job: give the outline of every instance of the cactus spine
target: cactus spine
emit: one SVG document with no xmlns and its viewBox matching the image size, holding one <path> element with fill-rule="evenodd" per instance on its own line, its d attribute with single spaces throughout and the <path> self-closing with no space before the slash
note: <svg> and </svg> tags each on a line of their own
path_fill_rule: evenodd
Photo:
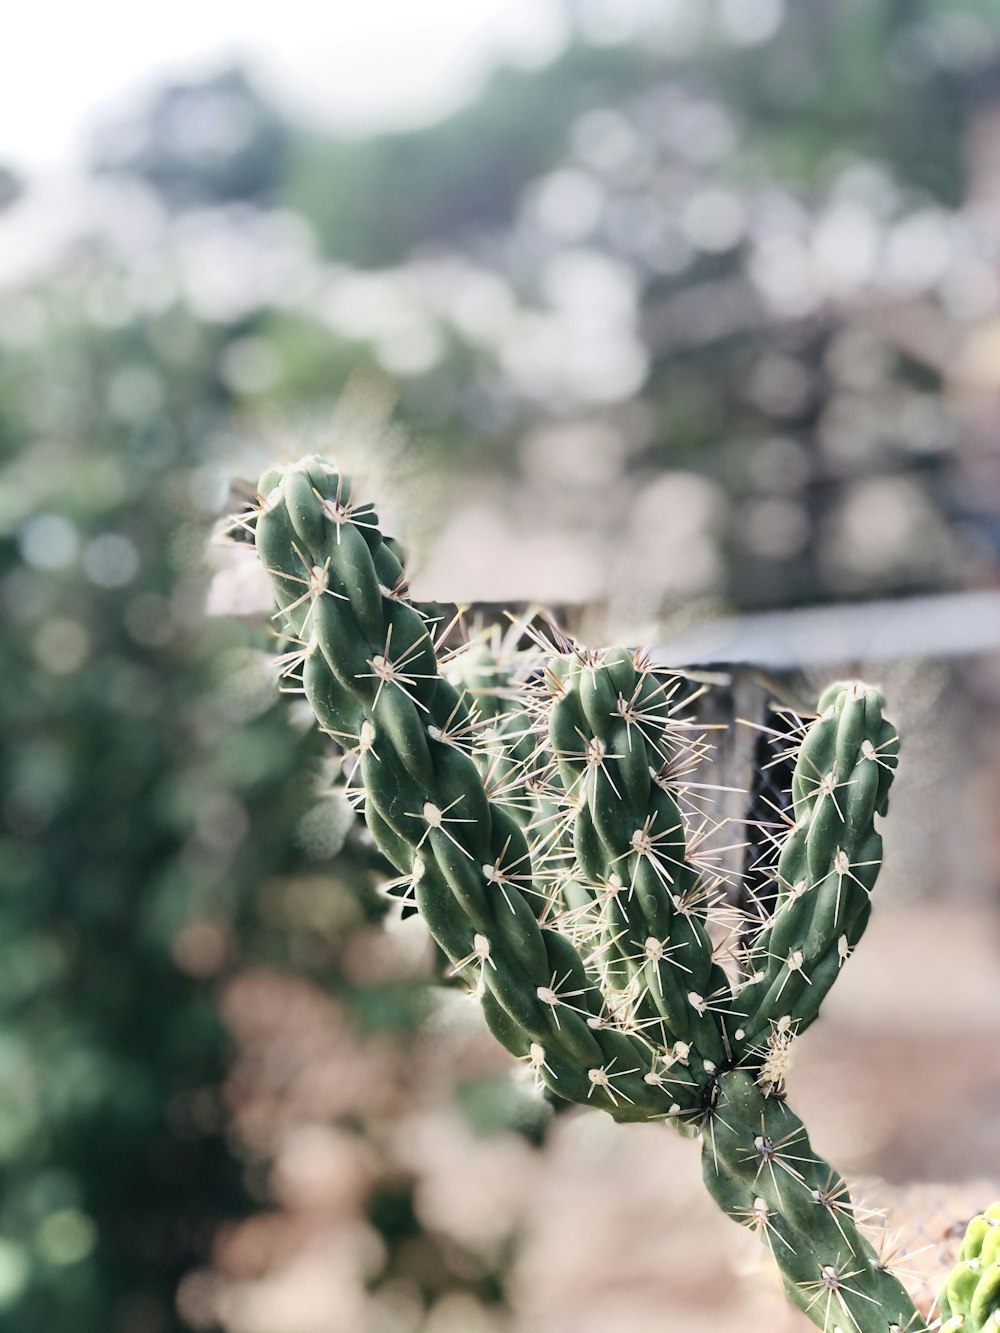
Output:
<svg viewBox="0 0 1000 1333">
<path fill-rule="evenodd" d="M 499 691 L 475 683 L 505 670 L 481 643 L 457 658 L 436 651 L 428 614 L 408 600 L 399 551 L 382 538 L 374 510 L 355 501 L 350 481 L 319 458 L 264 475 L 255 525 L 256 548 L 273 581 L 281 631 L 295 646 L 284 666 L 301 684 L 323 728 L 357 756 L 371 834 L 400 871 L 435 940 L 479 995 L 487 1025 L 554 1098 L 599 1107 L 620 1120 L 661 1119 L 702 1138 L 706 1187 L 729 1216 L 760 1233 L 778 1263 L 788 1297 L 827 1333 L 925 1331 L 926 1324 L 861 1232 L 844 1182 L 816 1153 L 782 1093 L 787 1046 L 810 1022 L 864 929 L 882 850 L 874 819 L 885 812 L 899 744 L 877 691 L 856 683 L 831 687 L 801 742 L 793 783 L 794 817 L 779 840 L 777 907 L 740 942 L 726 914 L 706 835 L 714 829 L 690 770 L 705 754 L 682 717 L 683 683 L 622 648 L 592 653 L 567 644 L 521 669 L 516 662 Z"/>
</svg>

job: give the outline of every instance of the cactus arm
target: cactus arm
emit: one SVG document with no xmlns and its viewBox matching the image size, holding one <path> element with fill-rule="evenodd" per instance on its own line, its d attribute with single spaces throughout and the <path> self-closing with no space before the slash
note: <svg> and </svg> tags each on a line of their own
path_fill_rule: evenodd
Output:
<svg viewBox="0 0 1000 1333">
<path fill-rule="evenodd" d="M 551 757 L 540 747 L 537 728 L 524 699 L 529 676 L 541 670 L 541 659 L 532 652 L 505 651 L 502 645 L 480 636 L 450 657 L 443 673 L 467 701 L 471 714 L 481 721 L 471 753 L 491 798 L 507 808 L 525 831 L 533 833 L 545 817 L 559 808 L 540 797 L 541 789 L 552 780 L 546 773 Z"/>
<path fill-rule="evenodd" d="M 734 1070 L 719 1077 L 714 1107 L 706 1121 L 702 1152 L 703 1176 L 709 1192 L 727 1215 L 761 1235 L 779 1269 L 787 1297 L 826 1333 L 892 1333 L 927 1333 L 928 1326 L 897 1279 L 891 1273 L 860 1230 L 845 1182 L 813 1149 L 804 1125 L 782 1098 L 765 1093 L 747 1070 Z"/>
<path fill-rule="evenodd" d="M 752 942 L 747 963 L 749 978 L 739 994 L 739 1006 L 746 1014 L 745 1034 L 737 1054 L 761 1047 L 778 1024 L 791 1024 L 798 1033 L 816 1018 L 822 1000 L 867 925 L 871 895 L 882 859 L 882 842 L 874 818 L 885 811 L 898 757 L 898 735 L 882 714 L 883 699 L 877 690 L 855 683 L 831 687 L 820 700 L 820 715 L 807 730 L 799 751 L 792 783 L 795 822 L 782 848 L 777 864 L 778 896 L 774 914 Z"/>
<path fill-rule="evenodd" d="M 681 725 L 672 728 L 663 696 L 664 683 L 623 648 L 611 650 L 564 659 L 553 668 L 562 690 L 551 708 L 550 741 L 557 756 L 563 784 L 576 798 L 574 837 L 581 874 L 590 887 L 594 911 L 576 927 L 589 926 L 589 944 L 600 961 L 606 988 L 619 998 L 619 1019 L 639 1025 L 667 1063 L 680 1048 L 694 1076 L 704 1085 L 728 1054 L 715 1009 L 731 997 L 729 982 L 715 959 L 707 927 L 703 877 L 687 858 L 686 821 L 677 802 L 675 786 L 664 773 L 679 748 L 687 748 Z"/>
<path fill-rule="evenodd" d="M 547 660 L 537 649 L 511 649 L 496 632 L 475 639 L 447 660 L 447 678 L 467 698 L 473 716 L 480 721 L 471 753 L 491 800 L 509 813 L 527 837 L 534 871 L 535 891 L 544 893 L 544 907 L 538 914 L 542 922 L 555 918 L 580 897 L 575 883 L 570 821 L 566 817 L 563 792 L 551 754 L 544 744 L 533 700 L 543 676 Z M 510 636 L 516 639 L 523 632 L 523 624 L 515 624 Z"/>
<path fill-rule="evenodd" d="M 417 610 L 384 582 L 399 562 L 383 545 L 373 510 L 353 505 L 349 482 L 317 458 L 265 476 L 256 527 L 257 548 L 271 575 L 289 635 L 299 642 L 304 690 L 325 729 L 344 734 L 360 756 L 370 827 L 383 852 L 414 882 L 415 897 L 430 929 L 456 969 L 490 997 L 483 1009 L 497 1036 L 516 1054 L 534 1061 L 539 1077 L 557 1097 L 597 1105 L 619 1119 L 647 1119 L 696 1110 L 699 1086 L 682 1070 L 666 1090 L 643 1080 L 650 1061 L 645 1041 L 605 1025 L 601 993 L 567 940 L 536 920 L 546 895 L 535 887 L 529 847 L 515 821 L 488 799 L 474 761 L 458 747 L 434 735 L 464 711 L 461 695 L 441 677 L 429 634 Z"/>
</svg>

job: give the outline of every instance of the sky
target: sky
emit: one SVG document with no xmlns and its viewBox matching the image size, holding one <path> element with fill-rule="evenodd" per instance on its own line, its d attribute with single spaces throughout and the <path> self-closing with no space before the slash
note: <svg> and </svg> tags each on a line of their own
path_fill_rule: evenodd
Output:
<svg viewBox="0 0 1000 1333">
<path fill-rule="evenodd" d="M 553 57 L 566 37 L 559 0 L 324 0 L 172 0 L 164 5 L 138 5 L 132 0 L 90 0 L 85 4 L 67 4 L 65 0 L 31 0 L 18 6 L 0 51 L 0 162 L 32 175 L 78 160 L 90 130 L 118 106 L 168 78 L 205 76 L 237 57 L 245 60 L 265 89 L 298 113 L 349 133 L 429 123 L 466 101 L 498 60 L 537 65 Z"/>
</svg>

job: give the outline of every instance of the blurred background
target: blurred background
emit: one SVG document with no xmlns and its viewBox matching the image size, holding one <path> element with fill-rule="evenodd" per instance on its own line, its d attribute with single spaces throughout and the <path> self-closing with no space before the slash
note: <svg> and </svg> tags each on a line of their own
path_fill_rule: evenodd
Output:
<svg viewBox="0 0 1000 1333">
<path fill-rule="evenodd" d="M 363 6 L 170 5 L 157 14 L 98 0 L 74 13 L 22 6 L 0 57 L 0 1285 L 0 1328 L 9 1333 L 412 1333 L 699 1333 L 734 1318 L 748 1331 L 803 1328 L 778 1297 L 763 1248 L 711 1211 L 691 1143 L 580 1111 L 549 1119 L 461 994 L 440 987 L 419 922 L 386 921 L 385 868 L 331 785 L 338 766 L 267 668 L 267 600 L 240 555 L 210 543 L 216 520 L 268 462 L 319 449 L 361 471 L 413 555 L 420 595 L 490 602 L 542 599 L 563 606 L 587 639 L 649 643 L 674 662 L 761 663 L 793 698 L 850 669 L 882 683 L 905 741 L 871 936 L 803 1045 L 789 1091 L 820 1148 L 889 1210 L 903 1250 L 935 1241 L 1000 1192 L 1000 1086 L 995 1023 L 1000 966 L 1000 0 L 370 0 Z"/>
</svg>

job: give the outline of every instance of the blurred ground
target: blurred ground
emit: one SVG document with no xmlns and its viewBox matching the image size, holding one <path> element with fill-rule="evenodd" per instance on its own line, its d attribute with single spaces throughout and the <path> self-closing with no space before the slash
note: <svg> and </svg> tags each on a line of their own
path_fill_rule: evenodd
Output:
<svg viewBox="0 0 1000 1333">
<path fill-rule="evenodd" d="M 656 1125 L 622 1126 L 597 1113 L 573 1111 L 557 1118 L 542 1153 L 518 1136 L 479 1139 L 444 1095 L 450 1078 L 493 1070 L 502 1077 L 510 1064 L 462 999 L 450 1000 L 402 1065 L 377 1048 L 329 1039 L 299 1008 L 294 1045 L 288 1042 L 290 1009 L 276 1028 L 266 988 L 287 983 L 248 978 L 231 993 L 227 1010 L 245 1052 L 235 1080 L 256 1069 L 257 1090 L 236 1117 L 242 1134 L 268 1124 L 276 1157 L 276 1191 L 287 1212 L 269 1223 L 257 1218 L 219 1244 L 212 1301 L 233 1333 L 377 1333 L 415 1329 L 451 1333 L 694 1333 L 731 1325 L 746 1333 L 789 1333 L 812 1325 L 785 1303 L 764 1246 L 721 1215 L 700 1184 L 699 1147 Z M 862 1205 L 886 1211 L 881 1244 L 927 1309 L 967 1219 L 1000 1193 L 1000 1066 L 996 1060 L 995 997 L 1000 979 L 1000 920 L 982 911 L 930 905 L 877 910 L 865 942 L 797 1051 L 787 1090 L 816 1147 L 846 1175 Z M 381 1263 L 379 1240 L 366 1225 L 362 1203 L 375 1168 L 370 1149 L 323 1123 L 364 1101 L 378 1122 L 391 1104 L 394 1078 L 408 1084 L 410 1104 L 376 1134 L 377 1152 L 415 1180 L 415 1208 L 423 1229 L 464 1253 L 471 1269 L 509 1251 L 509 1313 L 499 1315 L 470 1295 L 444 1295 L 425 1320 L 405 1271 L 372 1296 L 363 1287 Z M 182 1307 L 196 1312 L 203 1278 L 188 1282 Z M 260 1083 L 275 1077 L 274 1049 L 281 1028 L 278 1082 L 265 1094 Z M 417 1267 L 431 1259 L 417 1244 L 412 1259 Z"/>
</svg>

